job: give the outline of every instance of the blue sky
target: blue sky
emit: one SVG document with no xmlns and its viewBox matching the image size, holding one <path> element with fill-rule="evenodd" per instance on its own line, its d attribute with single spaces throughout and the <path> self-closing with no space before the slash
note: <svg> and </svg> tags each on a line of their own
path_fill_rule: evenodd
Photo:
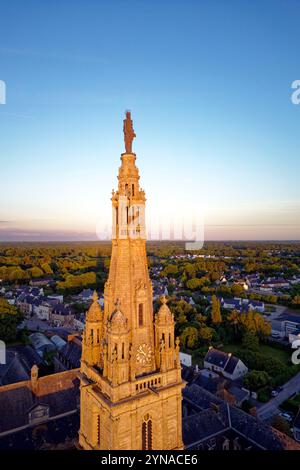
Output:
<svg viewBox="0 0 300 470">
<path fill-rule="evenodd" d="M 300 78 L 299 46 L 300 42 L 300 2 L 296 0 L 164 0 L 160 1 L 32 0 L 2 0 L 0 16 L 0 79 L 5 81 L 7 89 L 6 105 L 0 105 L 0 240 L 94 239 L 110 221 L 110 192 L 117 184 L 116 176 L 123 145 L 122 122 L 124 109 L 131 109 L 137 136 L 134 144 L 142 185 L 146 189 L 148 222 L 154 224 L 172 212 L 176 223 L 182 221 L 182 212 L 198 211 L 205 223 L 205 239 L 300 239 L 299 137 L 300 133 L 300 107 L 291 103 L 291 83 Z"/>
</svg>

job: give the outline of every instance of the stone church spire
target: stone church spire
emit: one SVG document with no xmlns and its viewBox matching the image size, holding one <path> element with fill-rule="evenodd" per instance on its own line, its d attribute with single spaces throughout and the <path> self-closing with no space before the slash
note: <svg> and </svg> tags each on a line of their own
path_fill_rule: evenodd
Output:
<svg viewBox="0 0 300 470">
<path fill-rule="evenodd" d="M 121 164 L 118 175 L 118 190 L 112 192 L 112 247 L 109 274 L 104 290 L 104 311 L 101 310 L 96 293 L 86 316 L 86 322 L 82 343 L 82 354 L 80 378 L 81 384 L 81 416 L 79 442 L 83 449 L 118 449 L 122 450 L 139 449 L 182 449 L 181 408 L 181 392 L 183 385 L 179 357 L 179 341 L 174 341 L 174 319 L 164 297 L 154 322 L 152 284 L 149 276 L 146 250 L 145 195 L 139 184 L 140 177 L 136 162 L 136 156 L 132 151 L 132 142 L 135 136 L 131 115 L 128 111 L 124 120 L 125 153 L 121 154 Z"/>
</svg>

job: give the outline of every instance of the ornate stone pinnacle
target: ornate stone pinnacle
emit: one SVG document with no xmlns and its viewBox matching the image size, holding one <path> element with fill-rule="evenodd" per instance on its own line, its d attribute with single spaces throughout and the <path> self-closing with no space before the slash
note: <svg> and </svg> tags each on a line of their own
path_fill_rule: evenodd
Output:
<svg viewBox="0 0 300 470">
<path fill-rule="evenodd" d="M 115 302 L 115 306 L 117 310 L 119 310 L 121 305 L 121 302 L 119 298 L 117 298 Z"/>
<path fill-rule="evenodd" d="M 98 295 L 95 289 L 94 291 L 93 295 L 92 299 L 93 297 L 93 302 L 99 301 L 98 300 Z"/>
<path fill-rule="evenodd" d="M 160 300 L 163 305 L 167 304 L 168 300 L 164 294 L 163 296 L 161 296 Z"/>
</svg>

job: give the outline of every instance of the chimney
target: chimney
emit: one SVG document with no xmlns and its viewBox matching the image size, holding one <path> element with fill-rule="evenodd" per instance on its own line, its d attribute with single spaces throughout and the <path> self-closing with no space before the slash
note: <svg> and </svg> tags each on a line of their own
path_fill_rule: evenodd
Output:
<svg viewBox="0 0 300 470">
<path fill-rule="evenodd" d="M 36 393 L 38 388 L 38 368 L 36 364 L 32 366 L 31 371 L 31 388 L 33 393 Z"/>
</svg>

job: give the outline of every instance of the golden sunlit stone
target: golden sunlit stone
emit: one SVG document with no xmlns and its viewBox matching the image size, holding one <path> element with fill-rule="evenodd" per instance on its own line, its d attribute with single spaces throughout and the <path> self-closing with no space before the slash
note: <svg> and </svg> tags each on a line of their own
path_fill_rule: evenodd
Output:
<svg viewBox="0 0 300 470">
<path fill-rule="evenodd" d="M 136 157 L 134 153 L 124 153 L 121 157 L 118 180 L 118 191 L 112 193 L 113 228 L 112 233 L 112 250 L 109 274 L 104 291 L 104 311 L 102 315 L 96 295 L 87 314 L 84 333 L 80 376 L 81 416 L 79 443 L 83 449 L 131 450 L 148 449 L 182 449 L 182 416 L 181 407 L 183 382 L 181 378 L 181 370 L 179 358 L 179 341 L 174 339 L 174 319 L 164 297 L 154 321 L 152 284 L 149 277 L 146 253 L 145 208 L 145 194 L 139 185 L 139 173 L 135 163 Z M 130 149 L 134 135 L 130 113 L 127 111 L 124 126 L 126 150 Z"/>
</svg>

